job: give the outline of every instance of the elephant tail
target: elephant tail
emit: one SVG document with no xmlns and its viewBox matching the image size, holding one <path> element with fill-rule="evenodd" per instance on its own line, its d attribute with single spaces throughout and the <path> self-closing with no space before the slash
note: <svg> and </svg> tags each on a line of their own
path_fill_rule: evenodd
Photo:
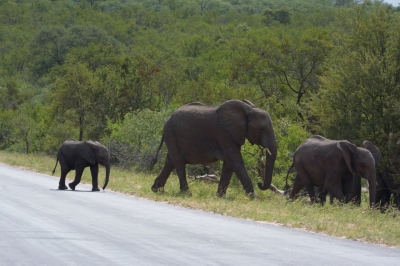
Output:
<svg viewBox="0 0 400 266">
<path fill-rule="evenodd" d="M 57 158 L 55 166 L 52 172 L 52 175 L 54 175 L 58 162 L 58 158 Z"/>
<path fill-rule="evenodd" d="M 152 160 L 150 164 L 150 170 L 152 170 L 157 162 L 157 157 L 160 150 L 164 142 L 164 138 L 162 137 L 159 147 L 155 156 Z"/>
<path fill-rule="evenodd" d="M 288 191 L 289 190 L 288 179 L 289 174 L 294 166 L 293 161 L 287 173 L 286 178 L 286 184 L 284 190 L 284 191 Z"/>
</svg>

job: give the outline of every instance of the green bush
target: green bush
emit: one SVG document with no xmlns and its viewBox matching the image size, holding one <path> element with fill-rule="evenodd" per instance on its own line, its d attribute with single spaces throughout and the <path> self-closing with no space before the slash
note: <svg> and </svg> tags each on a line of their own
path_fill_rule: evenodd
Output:
<svg viewBox="0 0 400 266">
<path fill-rule="evenodd" d="M 106 129 L 111 132 L 109 137 L 102 140 L 109 147 L 113 163 L 126 168 L 133 167 L 139 170 L 146 170 L 155 155 L 161 141 L 163 125 L 168 117 L 168 114 L 150 110 L 145 108 L 144 110 L 132 112 L 125 115 L 123 121 L 113 123 L 109 121 Z M 158 159 L 164 154 L 165 146 L 163 144 L 163 148 L 160 152 Z"/>
<path fill-rule="evenodd" d="M 275 127 L 275 133 L 277 137 L 278 145 L 278 154 L 275 165 L 273 181 L 274 185 L 275 185 L 282 189 L 285 185 L 287 172 L 292 163 L 292 156 L 295 151 L 300 144 L 311 135 L 305 130 L 301 124 L 291 123 L 285 119 L 281 119 Z M 291 185 L 291 179 L 289 175 L 289 185 Z"/>
</svg>

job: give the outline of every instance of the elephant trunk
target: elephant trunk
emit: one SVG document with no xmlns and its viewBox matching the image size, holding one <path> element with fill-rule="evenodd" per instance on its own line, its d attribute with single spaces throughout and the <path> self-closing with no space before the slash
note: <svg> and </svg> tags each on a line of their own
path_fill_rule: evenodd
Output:
<svg viewBox="0 0 400 266">
<path fill-rule="evenodd" d="M 276 159 L 277 153 L 277 146 L 276 142 L 275 137 L 272 137 L 273 141 L 268 145 L 264 147 L 267 148 L 266 159 L 265 168 L 264 179 L 264 183 L 258 183 L 258 185 L 259 189 L 264 190 L 266 190 L 271 187 L 274 164 Z"/>
<path fill-rule="evenodd" d="M 110 164 L 108 161 L 108 163 L 104 165 L 106 169 L 106 176 L 105 183 L 103 187 L 103 189 L 104 191 L 107 185 L 109 180 L 110 170 Z"/>
<path fill-rule="evenodd" d="M 376 174 L 374 173 L 367 178 L 369 186 L 369 193 L 370 207 L 373 208 L 375 204 L 376 196 Z"/>
</svg>

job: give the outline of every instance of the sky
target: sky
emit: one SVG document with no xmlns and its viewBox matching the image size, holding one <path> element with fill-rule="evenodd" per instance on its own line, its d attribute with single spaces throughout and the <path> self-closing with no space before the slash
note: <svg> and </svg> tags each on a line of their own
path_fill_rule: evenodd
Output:
<svg viewBox="0 0 400 266">
<path fill-rule="evenodd" d="M 395 7 L 397 7 L 399 5 L 400 1 L 400 0 L 384 0 L 384 2 L 391 4 Z"/>
</svg>

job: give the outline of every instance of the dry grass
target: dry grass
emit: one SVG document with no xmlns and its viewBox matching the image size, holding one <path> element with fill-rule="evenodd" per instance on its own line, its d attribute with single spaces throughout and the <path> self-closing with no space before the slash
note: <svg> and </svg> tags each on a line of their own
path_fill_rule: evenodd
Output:
<svg viewBox="0 0 400 266">
<path fill-rule="evenodd" d="M 214 197 L 218 185 L 197 181 L 189 183 L 192 195 L 180 194 L 178 179 L 174 175 L 169 178 L 164 193 L 153 193 L 150 188 L 155 178 L 155 174 L 136 173 L 132 171 L 124 171 L 114 168 L 111 172 L 110 181 L 107 188 L 111 190 L 194 209 L 208 211 L 224 215 L 231 216 L 263 222 L 272 223 L 329 235 L 390 246 L 400 248 L 400 212 L 396 210 L 389 210 L 383 213 L 377 210 L 370 210 L 365 201 L 360 208 L 351 205 L 327 204 L 323 206 L 316 204 L 311 204 L 307 198 L 301 198 L 293 202 L 289 202 L 283 197 L 275 194 L 270 191 L 265 192 L 257 190 L 255 199 L 250 199 L 245 196 L 240 186 L 231 185 L 228 190 L 227 195 L 223 198 Z M 36 155 L 27 155 L 12 153 L 0 152 L 0 162 L 51 175 L 55 162 L 55 158 Z M 90 171 L 86 170 L 83 177 L 83 182 L 90 183 Z M 105 176 L 104 169 L 100 169 L 100 186 Z M 58 166 L 55 176 L 60 177 L 60 167 Z M 73 178 L 72 171 L 69 175 L 69 179 Z M 58 184 L 55 179 L 55 188 Z"/>
</svg>

